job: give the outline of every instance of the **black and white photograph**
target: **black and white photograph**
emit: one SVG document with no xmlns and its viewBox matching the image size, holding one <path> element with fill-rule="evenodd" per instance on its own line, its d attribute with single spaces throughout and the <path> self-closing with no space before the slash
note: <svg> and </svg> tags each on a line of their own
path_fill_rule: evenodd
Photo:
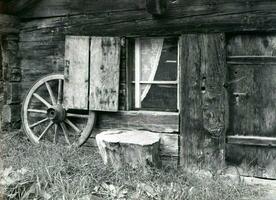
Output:
<svg viewBox="0 0 276 200">
<path fill-rule="evenodd" d="M 276 200 L 276 1 L 272 0 L 0 0 L 0 200 Z"/>
</svg>

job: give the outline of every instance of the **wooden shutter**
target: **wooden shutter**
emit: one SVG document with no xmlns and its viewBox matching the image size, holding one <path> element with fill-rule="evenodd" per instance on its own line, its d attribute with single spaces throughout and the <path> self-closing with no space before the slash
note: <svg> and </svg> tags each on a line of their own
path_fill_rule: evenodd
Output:
<svg viewBox="0 0 276 200">
<path fill-rule="evenodd" d="M 181 36 L 179 47 L 180 57 L 180 123 L 181 145 L 181 163 L 187 166 L 197 165 L 213 168 L 220 168 L 224 162 L 224 145 L 226 126 L 226 106 L 227 102 L 226 95 L 226 91 L 223 86 L 226 80 L 225 47 L 225 39 L 224 34 L 188 34 Z"/>
<path fill-rule="evenodd" d="M 88 109 L 88 93 L 89 61 L 89 37 L 81 36 L 66 36 L 65 45 L 65 69 L 64 76 L 65 74 L 64 89 L 64 104 L 66 108 L 77 109 Z"/>
<path fill-rule="evenodd" d="M 119 82 L 119 78 L 120 56 L 120 38 L 116 37 L 91 37 L 90 54 L 90 85 L 89 108 L 90 110 L 105 111 L 118 111 Z"/>
</svg>

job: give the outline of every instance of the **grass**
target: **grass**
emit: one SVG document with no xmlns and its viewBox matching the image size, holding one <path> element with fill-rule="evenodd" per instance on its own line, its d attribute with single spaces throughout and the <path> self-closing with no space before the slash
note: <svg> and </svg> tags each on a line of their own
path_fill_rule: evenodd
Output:
<svg viewBox="0 0 276 200">
<path fill-rule="evenodd" d="M 116 171 L 104 165 L 97 151 L 92 148 L 70 148 L 63 146 L 48 144 L 44 144 L 37 146 L 32 145 L 28 140 L 21 132 L 7 134 L 1 138 L 1 160 L 3 169 L 0 173 L 0 184 L 2 184 L 2 192 L 7 199 L 60 199 L 64 200 L 79 199 L 138 199 L 162 199 L 166 200 L 173 199 L 198 200 L 233 200 L 246 199 L 250 200 L 259 199 L 261 194 L 259 189 L 250 187 L 242 183 L 236 184 L 229 180 L 218 176 L 214 177 L 208 177 L 200 176 L 195 173 L 188 172 L 182 169 L 177 169 L 171 166 L 161 169 L 149 169 L 145 172 L 140 169 L 135 169 L 127 168 Z"/>
</svg>

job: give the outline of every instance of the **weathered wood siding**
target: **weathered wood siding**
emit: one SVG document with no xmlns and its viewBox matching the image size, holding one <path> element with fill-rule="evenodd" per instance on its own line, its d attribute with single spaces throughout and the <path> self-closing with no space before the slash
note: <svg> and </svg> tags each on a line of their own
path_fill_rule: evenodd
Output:
<svg viewBox="0 0 276 200">
<path fill-rule="evenodd" d="M 21 61 L 20 65 L 22 68 L 22 86 L 23 90 L 22 95 L 23 96 L 36 80 L 50 73 L 63 73 L 65 62 L 64 56 L 65 46 L 65 33 L 60 31 L 55 28 L 49 32 L 36 28 L 32 30 L 27 30 L 26 26 L 34 21 L 29 22 L 22 23 L 22 30 L 20 34 L 20 42 L 19 42 Z M 151 115 L 150 112 L 146 113 L 132 112 L 124 111 L 126 112 L 110 113 L 98 113 L 98 119 L 96 127 L 99 130 L 103 130 L 109 128 L 132 129 L 139 129 L 152 131 L 162 135 L 162 145 L 161 149 L 163 157 L 166 161 L 171 160 L 177 163 L 179 151 L 179 116 L 177 113 L 174 115 L 168 115 L 165 113 L 161 113 L 161 117 L 157 117 L 159 113 L 155 115 Z M 122 44 L 120 52 L 119 91 L 119 110 L 127 110 L 126 92 L 127 72 L 126 64 L 127 60 L 126 45 Z M 49 19 L 41 19 L 39 20 L 35 20 L 37 24 L 43 25 L 41 24 L 47 25 Z M 93 146 L 94 134 L 86 145 Z M 83 33 L 81 29 L 76 35 L 83 35 Z M 93 36 L 92 31 L 89 35 Z"/>
<path fill-rule="evenodd" d="M 21 65 L 23 76 L 22 84 L 24 91 L 31 87 L 32 83 L 42 76 L 54 72 L 63 72 L 64 60 L 64 47 L 65 35 L 110 36 L 125 36 L 129 37 L 140 36 L 151 36 L 180 35 L 186 33 L 197 33 L 182 39 L 181 77 L 181 89 L 182 105 L 187 105 L 181 107 L 181 125 L 182 129 L 181 144 L 182 151 L 181 156 L 185 162 L 195 161 L 213 166 L 217 163 L 221 164 L 224 158 L 223 135 L 228 122 L 227 117 L 227 105 L 222 105 L 224 96 L 222 87 L 226 73 L 223 69 L 224 51 L 224 38 L 218 34 L 206 36 L 198 33 L 214 32 L 271 31 L 276 31 L 276 2 L 269 0 L 228 0 L 214 1 L 198 0 L 194 1 L 178 0 L 169 0 L 167 15 L 157 18 L 147 12 L 144 0 L 117 0 L 111 1 L 107 0 L 97 1 L 85 0 L 81 1 L 75 0 L 40 0 L 17 15 L 23 19 L 20 35 L 20 45 Z M 126 50 L 124 46 L 121 50 L 119 95 L 119 109 L 124 110 L 129 107 L 126 103 L 127 83 L 126 62 Z M 103 120 L 102 126 L 118 126 L 129 129 L 130 123 L 112 124 L 113 119 L 121 119 L 117 115 L 101 113 L 98 118 Z M 263 73 L 272 79 L 274 71 L 264 69 Z M 259 70 L 259 65 L 255 65 L 254 69 L 248 71 L 250 77 Z M 231 51 L 241 51 L 235 55 L 243 56 L 242 48 L 233 47 Z M 263 48 L 271 50 L 271 42 L 264 42 Z M 236 124 L 229 127 L 253 126 L 248 123 L 244 125 Z M 228 57 L 228 62 L 240 62 L 235 58 Z M 271 86 L 272 82 L 264 82 L 260 87 Z M 244 69 L 241 65 L 234 68 L 243 73 Z M 259 129 L 264 126 L 271 131 L 271 125 L 259 125 Z M 160 125 L 158 132 L 167 132 Z M 147 124 L 143 127 L 141 122 L 141 128 L 152 129 Z M 178 123 L 178 116 L 176 121 L 172 118 L 172 124 Z M 257 58 L 258 62 L 263 62 L 263 58 Z M 243 101 L 244 97 L 240 94 L 239 100 Z M 229 76 L 236 76 L 233 70 Z M 180 131 L 175 125 L 175 133 Z M 251 46 L 247 50 L 256 50 Z M 252 62 L 251 57 L 246 62 Z M 234 98 L 230 96 L 230 103 Z M 212 162 L 214 157 L 217 162 Z M 274 57 L 270 62 L 274 63 Z M 190 100 L 184 100 L 188 96 Z M 232 120 L 236 121 L 232 114 Z M 214 114 L 213 110 L 219 111 Z M 262 103 L 266 103 L 263 98 Z M 124 119 L 128 117 L 120 116 Z M 220 97 L 216 94 L 217 90 Z M 233 105 L 231 109 L 235 110 Z M 273 102 L 269 101 L 273 106 Z"/>
<path fill-rule="evenodd" d="M 211 169 L 221 169 L 224 164 L 225 135 L 227 122 L 227 110 L 225 91 L 223 85 L 226 79 L 225 50 L 225 38 L 224 34 L 183 34 L 180 40 L 180 64 L 181 68 L 180 73 L 180 117 L 181 157 L 181 164 L 187 167 L 196 166 Z"/>
<path fill-rule="evenodd" d="M 276 178 L 276 150 L 273 143 L 276 137 L 276 59 L 276 34 L 256 34 L 248 34 L 230 35 L 228 42 L 228 64 L 229 76 L 228 85 L 230 112 L 229 114 L 230 120 L 228 135 L 228 141 L 226 157 L 229 163 L 235 164 L 241 168 L 242 174 L 273 178 Z"/>
<path fill-rule="evenodd" d="M 44 31 L 54 28 L 62 30 L 68 33 L 74 34 L 81 31 L 85 34 L 101 35 L 104 33 L 109 35 L 142 34 L 168 34 L 199 31 L 202 32 L 228 32 L 246 30 L 275 30 L 276 22 L 274 13 L 276 8 L 276 2 L 269 0 L 226 0 L 214 1 L 198 0 L 194 1 L 180 0 L 169 0 L 168 11 L 165 17 L 157 20 L 150 14 L 146 10 L 145 0 L 116 0 L 112 1 L 106 0 L 99 1 L 91 0 L 82 0 L 81 3 L 77 0 L 41 0 L 20 14 L 20 16 L 27 19 L 53 17 L 60 17 L 49 19 L 48 25 L 43 27 Z M 62 26 L 65 21 L 66 25 Z M 30 26 L 36 26 L 35 24 Z"/>
<path fill-rule="evenodd" d="M 65 67 L 64 74 L 65 79 L 64 82 L 64 94 L 63 101 L 65 108 L 70 109 L 77 109 L 88 110 L 89 72 L 89 47 L 90 49 L 89 42 L 90 38 L 86 36 L 67 36 L 65 42 L 65 62 L 64 69 Z"/>
<path fill-rule="evenodd" d="M 91 37 L 90 52 L 90 80 L 89 109 L 97 111 L 118 111 L 119 84 L 120 60 L 121 39 L 118 37 Z"/>
</svg>

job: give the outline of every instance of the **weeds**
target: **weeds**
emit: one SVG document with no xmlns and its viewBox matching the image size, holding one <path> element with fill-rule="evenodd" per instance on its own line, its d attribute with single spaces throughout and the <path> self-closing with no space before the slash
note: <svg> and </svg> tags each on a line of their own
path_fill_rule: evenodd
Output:
<svg viewBox="0 0 276 200">
<path fill-rule="evenodd" d="M 68 200 L 79 199 L 81 200 L 92 199 L 162 199 L 166 200 L 173 199 L 198 200 L 231 200 L 246 199 L 250 200 L 259 199 L 260 193 L 258 189 L 251 188 L 242 183 L 236 185 L 230 180 L 218 177 L 214 178 L 203 177 L 193 173 L 171 167 L 160 169 L 149 169 L 146 173 L 141 169 L 136 169 L 126 168 L 116 171 L 104 165 L 96 149 L 83 147 L 79 148 L 72 148 L 44 143 L 38 146 L 31 144 L 20 132 L 14 135 L 7 137 L 1 139 L 1 156 L 3 168 L 1 181 L 10 177 L 11 182 L 7 184 L 0 182 L 3 188 L 3 192 L 8 199 L 57 199 Z"/>
</svg>

